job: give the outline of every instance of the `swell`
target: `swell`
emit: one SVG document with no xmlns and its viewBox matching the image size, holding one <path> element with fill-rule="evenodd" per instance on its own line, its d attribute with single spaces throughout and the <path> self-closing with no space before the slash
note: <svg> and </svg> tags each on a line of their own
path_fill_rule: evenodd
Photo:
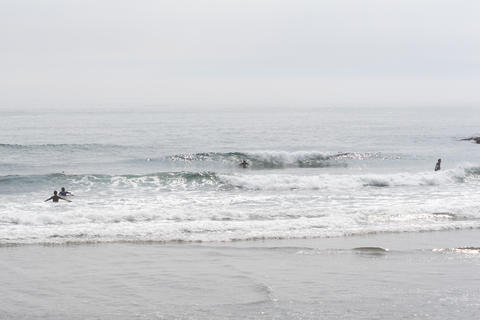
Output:
<svg viewBox="0 0 480 320">
<path fill-rule="evenodd" d="M 348 161 L 378 160 L 388 160 L 404 158 L 404 156 L 396 154 L 386 154 L 379 152 L 333 152 L 311 151 L 274 151 L 270 150 L 247 152 L 240 151 L 224 152 L 206 152 L 160 155 L 157 146 L 144 146 L 101 144 L 87 144 L 0 144 L 0 150 L 13 157 L 16 162 L 5 160 L 2 166 L 13 166 L 24 162 L 33 157 L 37 159 L 46 158 L 40 163 L 47 163 L 58 157 L 89 162 L 92 156 L 101 154 L 102 158 L 119 161 L 141 166 L 148 162 L 152 165 L 162 165 L 178 167 L 185 166 L 209 166 L 210 170 L 217 167 L 236 167 L 245 159 L 249 164 L 249 169 L 313 168 L 336 167 L 346 167 Z"/>
<path fill-rule="evenodd" d="M 187 167 L 208 168 L 213 169 L 217 168 L 226 169 L 239 168 L 242 161 L 247 161 L 249 170 L 281 169 L 290 168 L 316 168 L 343 167 L 347 166 L 346 160 L 350 155 L 346 153 L 328 153 L 312 151 L 306 152 L 263 151 L 259 152 L 207 152 L 178 154 L 155 157 L 146 157 L 127 160 L 126 162 L 137 165 L 144 165 L 148 163 L 151 166 L 180 167 Z"/>
<path fill-rule="evenodd" d="M 295 151 L 291 152 L 283 151 L 257 151 L 253 152 L 204 152 L 192 154 L 177 154 L 164 157 L 154 160 L 166 160 L 174 162 L 214 162 L 229 163 L 237 166 L 241 161 L 246 160 L 249 164 L 249 168 L 254 169 L 270 169 L 293 168 L 312 168 L 335 167 L 347 167 L 346 160 L 357 160 L 378 159 L 382 160 L 393 159 L 397 159 L 401 156 L 392 154 L 384 154 L 377 152 L 368 152 L 364 153 L 350 152 L 342 152 L 332 153 L 316 151 Z"/>
<path fill-rule="evenodd" d="M 104 144 L 90 143 L 88 144 L 0 144 L 0 149 L 11 150 L 18 150 L 23 151 L 27 150 L 44 151 L 53 151 L 51 150 L 60 151 L 77 151 L 95 150 L 102 149 L 114 149 L 125 148 L 129 146 L 116 145 L 114 144 Z"/>
<path fill-rule="evenodd" d="M 265 152 L 254 152 L 250 153 L 244 152 L 227 152 L 225 153 L 213 152 L 190 154 L 183 154 L 168 156 L 167 158 L 173 161 L 218 161 L 239 163 L 240 161 L 244 160 L 248 161 L 253 168 L 272 168 L 295 167 L 319 167 L 332 166 L 326 161 L 334 160 L 336 156 L 341 154 L 329 154 L 318 152 L 283 152 L 267 151 Z"/>
</svg>

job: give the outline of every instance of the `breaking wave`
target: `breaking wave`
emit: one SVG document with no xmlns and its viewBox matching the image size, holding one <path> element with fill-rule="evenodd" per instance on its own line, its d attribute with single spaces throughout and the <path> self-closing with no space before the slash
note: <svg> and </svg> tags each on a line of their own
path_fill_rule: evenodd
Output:
<svg viewBox="0 0 480 320">
<path fill-rule="evenodd" d="M 218 152 L 213 152 L 189 154 L 178 154 L 161 158 L 158 160 L 169 160 L 175 162 L 181 161 L 186 162 L 194 162 L 199 161 L 228 163 L 238 165 L 243 159 L 250 163 L 249 167 L 253 169 L 269 169 L 292 168 L 312 168 L 335 167 L 347 167 L 346 160 L 355 160 L 378 159 L 384 160 L 393 159 L 397 159 L 401 156 L 393 154 L 384 154 L 377 152 L 355 153 L 338 153 L 332 153 L 312 151 L 297 151 L 293 152 L 279 151 L 256 151 L 254 152 L 228 152 L 224 153 Z"/>
<path fill-rule="evenodd" d="M 162 157 L 157 159 L 150 160 L 170 161 L 174 163 L 182 162 L 187 163 L 201 162 L 212 163 L 219 163 L 224 166 L 226 165 L 237 166 L 241 161 L 246 160 L 249 164 L 249 168 L 254 169 L 263 169 L 300 168 L 317 168 L 338 166 L 339 167 L 346 166 L 346 164 L 338 161 L 341 157 L 347 155 L 342 153 L 336 153 L 332 154 L 319 152 L 293 152 L 271 151 L 266 151 L 262 152 L 213 152 L 189 154 L 180 154 Z"/>
<path fill-rule="evenodd" d="M 401 173 L 389 174 L 335 174 L 305 175 L 287 174 L 217 173 L 208 171 L 202 172 L 163 172 L 141 175 L 110 175 L 98 174 L 68 175 L 59 173 L 42 175 L 14 175 L 0 176 L 0 193 L 23 192 L 54 185 L 58 186 L 65 185 L 80 187 L 123 188 L 155 188 L 159 190 L 191 190 L 216 189 L 275 190 L 298 190 L 341 189 L 369 187 L 376 187 L 381 188 L 388 187 L 431 186 L 460 183 L 464 183 L 470 179 L 477 179 L 480 175 L 480 167 L 460 168 L 438 172 Z"/>
<path fill-rule="evenodd" d="M 385 174 L 337 174 L 303 175 L 273 174 L 263 175 L 218 175 L 222 180 L 235 187 L 253 190 L 285 190 L 308 189 L 312 190 L 329 189 L 352 189 L 352 191 L 363 187 L 402 187 L 431 186 L 460 183 L 464 183 L 469 179 L 474 179 L 478 177 L 480 173 L 480 168 L 457 168 L 459 169 L 447 170 L 440 173 L 430 172 Z"/>
<path fill-rule="evenodd" d="M 117 161 L 137 165 L 144 165 L 148 162 L 153 166 L 158 166 L 166 168 L 197 167 L 201 169 L 215 170 L 215 168 L 229 168 L 238 167 L 239 163 L 245 160 L 249 163 L 249 168 L 254 170 L 292 168 L 312 168 L 347 167 L 349 161 L 375 160 L 397 160 L 405 157 L 404 155 L 394 154 L 386 154 L 379 152 L 334 152 L 312 151 L 274 151 L 270 150 L 245 152 L 211 152 L 185 153 L 169 155 L 159 155 L 158 149 L 153 146 L 148 147 L 115 145 L 111 144 L 36 144 L 23 145 L 17 144 L 0 144 L 0 150 L 10 154 L 19 154 L 13 157 L 17 162 L 0 163 L 0 166 L 13 167 L 32 158 L 45 157 L 43 162 L 48 163 L 57 158 L 68 159 L 73 162 L 84 161 L 89 162 L 94 155 L 97 159 L 99 154 L 109 161 Z"/>
<path fill-rule="evenodd" d="M 25 175 L 27 176 L 14 175 L 0 176 L 0 193 L 19 192 L 26 192 L 49 186 L 64 186 L 94 188 L 119 188 L 123 189 L 134 188 L 146 188 L 151 187 L 168 190 L 177 189 L 200 189 L 213 186 L 221 186 L 222 182 L 216 174 L 212 172 L 164 172 L 142 175 L 110 175 L 96 174 L 74 175 L 68 175 L 60 173 L 41 175 Z"/>
</svg>

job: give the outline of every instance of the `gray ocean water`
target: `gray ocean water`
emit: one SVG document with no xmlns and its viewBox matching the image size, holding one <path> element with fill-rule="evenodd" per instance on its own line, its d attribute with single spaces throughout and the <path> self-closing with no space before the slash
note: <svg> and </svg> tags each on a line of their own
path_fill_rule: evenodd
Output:
<svg viewBox="0 0 480 320">
<path fill-rule="evenodd" d="M 480 145 L 463 139 L 480 134 L 476 109 L 456 108 L 445 109 L 425 108 L 325 108 L 314 111 L 97 112 L 0 113 L 0 319 L 415 319 L 476 319 L 480 311 L 480 247 L 477 234 L 480 222 Z M 61 186 L 72 192 L 71 202 L 43 202 Z M 434 172 L 436 159 L 442 158 L 442 170 Z M 244 159 L 250 164 L 247 169 L 238 166 Z"/>
<path fill-rule="evenodd" d="M 316 111 L 130 112 L 96 112 L 2 113 L 0 119 L 0 244 L 135 241 L 222 241 L 279 238 L 309 238 L 371 233 L 476 228 L 480 227 L 480 145 L 460 139 L 480 134 L 479 117 L 474 109 L 402 108 L 324 108 Z M 71 203 L 43 203 L 44 199 L 63 187 L 72 192 Z M 442 171 L 433 172 L 437 158 L 442 158 Z M 237 165 L 244 159 L 251 164 L 246 170 Z"/>
</svg>

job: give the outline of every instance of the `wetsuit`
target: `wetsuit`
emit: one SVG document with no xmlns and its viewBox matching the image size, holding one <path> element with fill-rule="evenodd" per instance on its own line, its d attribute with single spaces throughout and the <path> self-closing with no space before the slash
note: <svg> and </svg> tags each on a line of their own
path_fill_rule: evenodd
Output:
<svg viewBox="0 0 480 320">
<path fill-rule="evenodd" d="M 53 196 L 46 200 L 46 201 L 51 200 L 54 202 L 59 202 L 59 199 L 64 199 L 62 198 L 61 197 L 57 195 L 53 195 Z"/>
</svg>

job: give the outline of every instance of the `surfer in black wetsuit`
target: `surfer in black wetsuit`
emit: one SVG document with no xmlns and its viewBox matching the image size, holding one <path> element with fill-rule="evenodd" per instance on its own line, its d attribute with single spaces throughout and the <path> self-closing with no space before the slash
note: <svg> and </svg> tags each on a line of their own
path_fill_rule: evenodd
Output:
<svg viewBox="0 0 480 320">
<path fill-rule="evenodd" d="M 65 187 L 62 187 L 60 192 L 59 195 L 62 196 L 72 196 L 74 195 L 70 192 L 65 190 Z"/>
<path fill-rule="evenodd" d="M 436 162 L 435 169 L 433 170 L 438 171 L 441 169 L 441 159 L 438 159 L 437 164 Z"/>
<path fill-rule="evenodd" d="M 247 168 L 249 165 L 249 164 L 245 159 L 238 165 L 243 168 Z"/>
<path fill-rule="evenodd" d="M 57 191 L 55 189 L 54 194 L 54 195 L 44 201 L 45 202 L 50 201 L 48 200 L 52 200 L 54 202 L 59 202 L 59 199 L 61 199 L 65 201 L 71 202 L 71 200 L 69 200 L 57 195 Z"/>
</svg>

